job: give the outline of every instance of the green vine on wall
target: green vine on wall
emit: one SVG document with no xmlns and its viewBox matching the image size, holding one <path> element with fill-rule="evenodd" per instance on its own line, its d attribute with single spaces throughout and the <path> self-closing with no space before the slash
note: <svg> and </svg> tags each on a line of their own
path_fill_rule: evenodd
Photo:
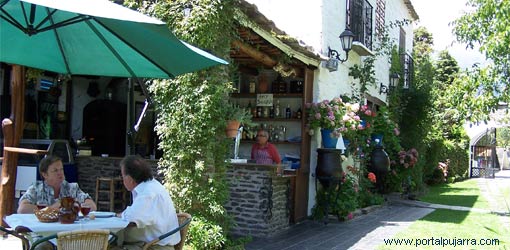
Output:
<svg viewBox="0 0 510 250">
<path fill-rule="evenodd" d="M 197 72 L 191 73 L 168 80 L 156 80 L 149 87 L 157 114 L 156 131 L 160 140 L 159 147 L 164 153 L 158 164 L 160 174 L 164 176 L 164 183 L 170 192 L 177 209 L 192 214 L 194 218 L 191 224 L 186 245 L 194 249 L 222 249 L 232 244 L 226 237 L 232 222 L 224 207 L 229 195 L 228 187 L 225 177 L 228 165 L 226 161 L 232 141 L 225 137 L 226 116 L 228 104 L 228 96 L 233 90 L 230 76 L 234 66 L 218 66 Z M 178 38 L 228 60 L 231 42 L 235 35 L 234 12 L 236 2 L 232 0 L 221 1 L 199 0 L 190 1 L 178 0 L 163 0 L 155 2 L 128 0 L 124 4 L 149 15 L 157 17 L 167 23 L 170 28 Z M 188 17 L 184 13 L 184 7 L 192 8 Z"/>
</svg>

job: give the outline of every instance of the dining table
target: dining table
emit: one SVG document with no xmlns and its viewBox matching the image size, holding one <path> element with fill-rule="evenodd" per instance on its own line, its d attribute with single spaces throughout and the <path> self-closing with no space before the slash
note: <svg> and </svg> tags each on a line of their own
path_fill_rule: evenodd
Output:
<svg viewBox="0 0 510 250">
<path fill-rule="evenodd" d="M 34 214 L 13 214 L 5 217 L 4 220 L 9 226 L 11 228 L 17 231 L 21 228 L 25 228 L 32 232 L 42 236 L 48 236 L 60 232 L 78 230 L 101 229 L 107 229 L 114 233 L 115 233 L 124 228 L 130 223 L 117 217 L 112 213 L 112 216 L 98 217 L 94 219 L 81 219 L 69 224 L 63 224 L 59 222 L 40 222 Z"/>
</svg>

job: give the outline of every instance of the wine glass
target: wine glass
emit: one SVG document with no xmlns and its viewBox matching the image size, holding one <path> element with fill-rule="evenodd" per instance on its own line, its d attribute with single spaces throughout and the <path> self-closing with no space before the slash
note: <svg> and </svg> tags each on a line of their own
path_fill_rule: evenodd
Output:
<svg viewBox="0 0 510 250">
<path fill-rule="evenodd" d="M 38 201 L 36 204 L 37 208 L 40 210 L 45 208 L 49 205 L 47 203 L 42 201 Z"/>
<path fill-rule="evenodd" d="M 83 220 L 89 220 L 88 215 L 90 212 L 91 208 L 89 204 L 82 203 L 80 208 L 81 212 L 82 213 L 84 217 Z"/>
</svg>

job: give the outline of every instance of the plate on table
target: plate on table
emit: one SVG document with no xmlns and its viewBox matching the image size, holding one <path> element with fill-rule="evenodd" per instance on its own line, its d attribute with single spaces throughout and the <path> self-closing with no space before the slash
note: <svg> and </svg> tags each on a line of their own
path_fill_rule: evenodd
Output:
<svg viewBox="0 0 510 250">
<path fill-rule="evenodd" d="M 89 217 L 91 215 L 95 215 L 96 218 L 103 218 L 114 217 L 115 215 L 115 213 L 114 212 L 98 211 L 92 211 L 89 213 Z"/>
</svg>

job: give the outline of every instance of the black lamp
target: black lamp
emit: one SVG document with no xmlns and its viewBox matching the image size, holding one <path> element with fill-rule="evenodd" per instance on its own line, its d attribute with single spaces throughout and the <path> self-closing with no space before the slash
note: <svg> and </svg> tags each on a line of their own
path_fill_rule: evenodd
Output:
<svg viewBox="0 0 510 250">
<path fill-rule="evenodd" d="M 398 73 L 394 72 L 390 75 L 390 88 L 392 88 L 392 89 L 396 87 L 397 86 L 400 79 L 400 75 Z"/>
<path fill-rule="evenodd" d="M 395 88 L 398 84 L 400 78 L 399 74 L 394 72 L 395 73 L 390 74 L 390 76 L 389 87 L 385 85 L 381 82 L 380 85 L 380 94 L 387 93 Z"/>
<path fill-rule="evenodd" d="M 351 32 L 350 29 L 345 29 L 340 35 L 339 37 L 341 42 L 342 48 L 346 53 L 346 55 L 345 59 L 341 59 L 339 55 L 339 52 L 328 47 L 328 57 L 331 58 L 335 57 L 338 60 L 343 63 L 344 62 L 348 60 L 348 54 L 351 49 L 352 49 L 352 45 L 354 38 L 354 33 Z"/>
</svg>

